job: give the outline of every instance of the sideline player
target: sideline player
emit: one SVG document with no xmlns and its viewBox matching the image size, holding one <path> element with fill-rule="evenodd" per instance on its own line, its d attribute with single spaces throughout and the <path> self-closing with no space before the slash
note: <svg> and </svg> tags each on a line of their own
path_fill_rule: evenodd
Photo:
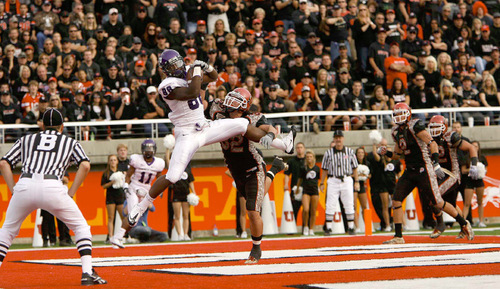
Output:
<svg viewBox="0 0 500 289">
<path fill-rule="evenodd" d="M 250 223 L 250 229 L 253 246 L 245 264 L 255 264 L 260 260 L 261 254 L 261 243 L 263 231 L 263 222 L 260 215 L 262 206 L 263 199 L 270 186 L 275 174 L 284 168 L 282 160 L 276 157 L 273 163 L 273 168 L 268 172 L 266 177 L 266 169 L 264 159 L 252 141 L 241 134 L 220 142 L 226 164 L 236 184 L 237 191 L 246 199 L 246 208 Z M 240 118 L 245 118 L 249 120 L 250 124 L 267 132 L 277 133 L 276 129 L 267 123 L 265 116 L 259 113 L 249 113 L 249 103 L 251 103 L 251 95 L 249 91 L 244 88 L 237 88 L 226 95 L 223 104 L 219 101 L 214 101 L 210 110 L 211 119 Z"/>
<path fill-rule="evenodd" d="M 18 235 L 22 222 L 32 211 L 40 208 L 49 212 L 65 223 L 75 234 L 77 249 L 81 257 L 82 269 L 81 285 L 107 284 L 92 268 L 92 238 L 90 227 L 72 198 L 84 180 L 90 169 L 90 162 L 81 145 L 73 139 L 62 134 L 63 128 L 63 116 L 57 109 L 48 109 L 43 116 L 43 131 L 20 138 L 0 161 L 0 170 L 10 191 L 13 195 L 8 207 L 4 224 L 0 231 L 0 267 L 14 238 Z M 63 185 L 62 180 L 67 167 L 74 162 L 79 166 L 73 183 L 70 189 Z M 15 187 L 12 169 L 18 162 L 22 162 L 22 173 Z"/>
<path fill-rule="evenodd" d="M 463 218 L 450 203 L 444 202 L 439 191 L 437 178 L 443 179 L 445 174 L 439 163 L 439 155 L 438 146 L 427 130 L 421 119 L 411 119 L 411 108 L 405 103 L 399 103 L 394 106 L 393 113 L 393 120 L 395 124 L 392 129 L 391 134 L 395 143 L 394 153 L 387 150 L 387 147 L 382 146 L 377 149 L 378 155 L 386 155 L 390 158 L 397 159 L 404 154 L 406 165 L 406 169 L 396 185 L 393 200 L 393 206 L 395 230 L 395 236 L 390 240 L 384 242 L 384 244 L 402 244 L 405 242 L 402 235 L 402 225 L 403 217 L 402 202 L 412 191 L 416 187 L 423 193 L 419 194 L 424 197 L 421 201 L 423 205 L 431 205 L 440 208 L 456 219 L 460 224 L 463 232 L 470 240 L 474 237 L 470 223 Z"/>
<path fill-rule="evenodd" d="M 127 208 L 129 213 L 135 205 L 144 198 L 151 187 L 154 178 L 160 177 L 162 172 L 165 167 L 165 162 L 163 159 L 155 157 L 157 147 L 155 142 L 151 139 L 145 139 L 141 145 L 141 149 L 142 155 L 136 154 L 131 155 L 129 164 L 129 168 L 126 174 L 124 186 L 124 190 L 127 202 Z M 110 237 L 110 242 L 115 246 L 123 249 L 123 237 L 125 232 L 121 229 L 117 236 Z M 126 222 L 126 218 L 125 216 L 122 222 Z"/>
<path fill-rule="evenodd" d="M 206 82 L 217 80 L 218 74 L 213 67 L 201 61 L 195 61 L 191 80 L 186 79 L 187 73 L 183 58 L 177 51 L 168 48 L 161 53 L 159 67 L 163 78 L 158 90 L 163 99 L 167 103 L 171 110 L 169 117 L 175 127 L 176 143 L 171 159 L 167 174 L 156 181 L 144 199 L 130 211 L 127 222 L 123 222 L 120 234 L 134 226 L 142 214 L 149 206 L 168 186 L 177 182 L 195 153 L 200 147 L 225 140 L 232 137 L 243 134 L 249 139 L 260 143 L 267 148 L 274 147 L 289 153 L 293 153 L 294 138 L 296 133 L 294 129 L 285 139 L 275 139 L 275 134 L 271 132 L 267 133 L 249 123 L 248 119 L 243 118 L 209 121 L 205 118 L 204 111 L 200 95 L 201 86 L 204 74 L 208 78 Z M 245 107 L 251 104 L 245 102 Z"/>
<path fill-rule="evenodd" d="M 466 140 L 463 140 L 459 134 L 453 131 L 448 131 L 447 121 L 442 115 L 435 115 L 430 120 L 428 127 L 430 133 L 439 148 L 439 163 L 441 167 L 451 172 L 451 175 L 447 175 L 444 179 L 439 180 L 439 190 L 444 200 L 454 206 L 458 212 L 462 212 L 456 204 L 461 173 L 460 166 L 458 160 L 457 149 L 468 152 L 471 158 L 471 162 L 469 176 L 474 180 L 478 179 L 478 168 L 477 170 L 478 154 L 476 148 Z M 446 227 L 443 220 L 442 210 L 434 208 L 437 224 L 429 238 L 437 238 L 445 231 Z M 458 236 L 463 236 L 465 232 L 461 231 Z"/>
</svg>

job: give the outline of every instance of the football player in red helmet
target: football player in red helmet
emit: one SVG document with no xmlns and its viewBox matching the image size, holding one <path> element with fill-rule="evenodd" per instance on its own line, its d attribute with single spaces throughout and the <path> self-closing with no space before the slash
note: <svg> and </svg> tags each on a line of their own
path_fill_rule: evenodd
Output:
<svg viewBox="0 0 500 289">
<path fill-rule="evenodd" d="M 395 143 L 394 153 L 386 150 L 388 149 L 382 146 L 377 149 L 378 155 L 386 155 L 390 158 L 398 158 L 404 154 L 406 165 L 406 169 L 396 185 L 393 200 L 393 204 L 395 231 L 395 236 L 390 240 L 383 242 L 386 244 L 403 244 L 402 227 L 403 216 L 402 203 L 415 187 L 419 188 L 419 193 L 423 204 L 430 204 L 442 209 L 456 219 L 460 224 L 465 235 L 470 239 L 474 236 L 469 222 L 465 221 L 461 214 L 457 212 L 454 206 L 446 202 L 442 199 L 438 184 L 438 179 L 444 179 L 446 175 L 440 166 L 438 145 L 426 129 L 424 122 L 419 119 L 411 119 L 411 109 L 406 103 L 399 103 L 395 105 L 393 112 L 393 118 L 395 125 L 392 129 L 391 134 Z"/>
<path fill-rule="evenodd" d="M 236 89 L 228 93 L 225 98 L 223 104 L 227 109 L 231 110 L 238 110 L 242 112 L 247 112 L 250 108 L 252 95 L 251 94 L 247 89 L 243 88 L 236 88 Z"/>
<path fill-rule="evenodd" d="M 440 115 L 435 115 L 430 120 L 428 127 L 429 132 L 438 146 L 439 150 L 439 163 L 441 167 L 449 172 L 444 178 L 439 180 L 439 190 L 444 201 L 454 206 L 457 212 L 461 213 L 460 209 L 456 204 L 459 182 L 461 175 L 460 166 L 458 162 L 457 149 L 468 152 L 471 159 L 471 162 L 469 174 L 470 178 L 474 180 L 478 178 L 477 161 L 478 163 L 478 154 L 476 148 L 471 144 L 465 140 L 463 140 L 459 134 L 453 131 L 448 131 L 448 123 L 447 119 Z M 437 224 L 430 236 L 432 238 L 438 238 L 444 231 L 446 227 L 444 223 L 441 208 L 434 207 L 434 213 L 436 217 Z M 458 237 L 464 237 L 473 238 L 473 235 L 467 236 L 463 227 Z"/>
</svg>

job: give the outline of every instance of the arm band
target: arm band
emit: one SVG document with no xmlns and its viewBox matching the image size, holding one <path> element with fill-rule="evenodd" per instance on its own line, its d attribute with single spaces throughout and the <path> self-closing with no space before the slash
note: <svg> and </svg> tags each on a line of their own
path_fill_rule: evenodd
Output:
<svg viewBox="0 0 500 289">
<path fill-rule="evenodd" d="M 434 164 L 435 164 L 439 163 L 439 153 L 433 153 L 431 157 Z"/>
<path fill-rule="evenodd" d="M 125 182 L 123 185 L 123 189 L 128 189 L 128 183 Z"/>
<path fill-rule="evenodd" d="M 386 156 L 388 156 L 390 158 L 392 158 L 394 154 L 393 153 L 392 151 L 388 151 L 386 152 Z"/>
<path fill-rule="evenodd" d="M 478 160 L 478 158 L 476 157 L 472 157 L 471 160 L 471 165 L 476 166 L 477 166 Z"/>
<path fill-rule="evenodd" d="M 208 68 L 206 70 L 207 73 L 212 73 L 210 72 L 214 71 L 214 67 L 210 65 L 208 65 Z"/>
<path fill-rule="evenodd" d="M 201 67 L 199 66 L 195 66 L 193 70 L 193 75 L 191 76 L 195 77 L 197 76 L 201 77 Z"/>
<path fill-rule="evenodd" d="M 269 135 L 273 141 L 275 138 L 275 134 L 272 132 L 268 132 L 267 135 Z"/>
</svg>

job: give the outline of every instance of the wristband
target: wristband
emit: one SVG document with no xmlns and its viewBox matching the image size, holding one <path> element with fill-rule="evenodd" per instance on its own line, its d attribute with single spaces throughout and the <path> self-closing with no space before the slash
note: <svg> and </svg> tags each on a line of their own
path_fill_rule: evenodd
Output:
<svg viewBox="0 0 500 289">
<path fill-rule="evenodd" d="M 268 132 L 267 135 L 271 137 L 272 140 L 276 139 L 275 138 L 275 134 L 272 132 Z"/>
<path fill-rule="evenodd" d="M 214 67 L 210 65 L 208 65 L 208 68 L 206 70 L 207 73 L 212 73 L 210 72 L 214 71 Z"/>
<path fill-rule="evenodd" d="M 387 151 L 386 154 L 387 157 L 392 158 L 394 154 L 393 153 L 392 151 Z"/>
<path fill-rule="evenodd" d="M 472 157 L 471 160 L 471 165 L 476 166 L 477 166 L 478 160 L 478 158 L 476 157 Z"/>
<path fill-rule="evenodd" d="M 439 153 L 432 153 L 431 157 L 434 164 L 438 164 L 439 162 Z"/>
<path fill-rule="evenodd" d="M 201 67 L 199 66 L 195 66 L 193 70 L 193 75 L 191 76 L 195 77 L 197 76 L 201 77 Z"/>
</svg>

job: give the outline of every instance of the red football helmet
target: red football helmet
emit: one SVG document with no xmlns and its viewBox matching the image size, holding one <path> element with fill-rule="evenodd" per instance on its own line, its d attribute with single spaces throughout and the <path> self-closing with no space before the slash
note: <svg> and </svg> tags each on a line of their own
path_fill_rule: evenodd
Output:
<svg viewBox="0 0 500 289">
<path fill-rule="evenodd" d="M 224 106 L 236 110 L 244 111 L 248 111 L 250 107 L 251 101 L 252 96 L 248 90 L 244 88 L 237 88 L 227 94 L 224 100 Z"/>
<path fill-rule="evenodd" d="M 447 119 L 440 115 L 434 115 L 430 120 L 428 126 L 429 131 L 432 137 L 437 137 L 441 135 L 446 132 L 448 128 L 447 123 Z"/>
<path fill-rule="evenodd" d="M 394 107 L 392 116 L 394 124 L 402 124 L 410 120 L 411 118 L 411 108 L 405 103 L 397 103 Z"/>
</svg>

